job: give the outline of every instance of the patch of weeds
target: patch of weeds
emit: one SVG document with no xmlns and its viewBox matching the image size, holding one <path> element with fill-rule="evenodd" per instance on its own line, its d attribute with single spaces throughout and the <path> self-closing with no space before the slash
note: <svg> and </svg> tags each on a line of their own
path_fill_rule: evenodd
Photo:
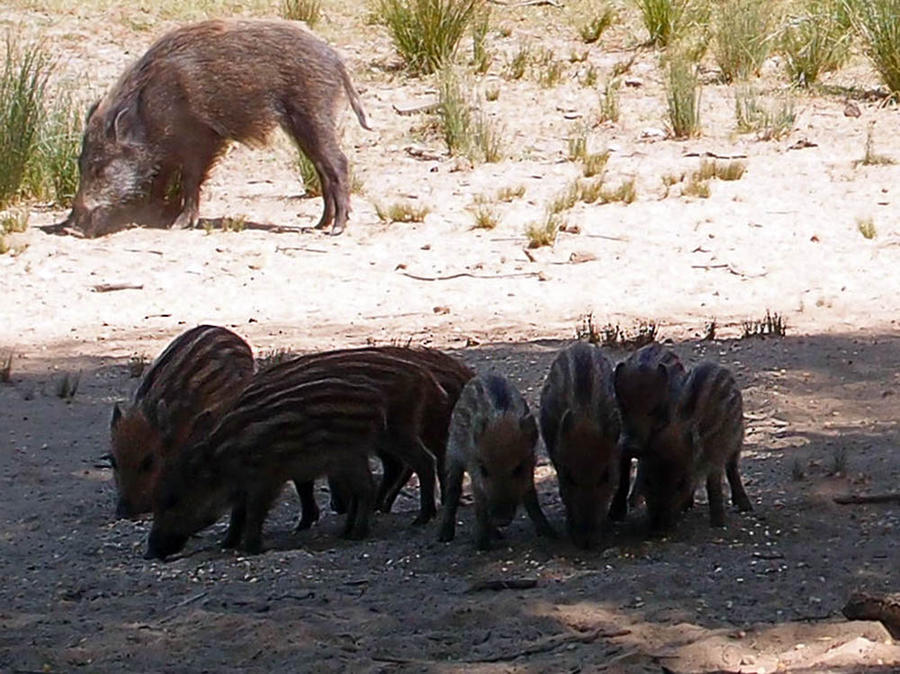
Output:
<svg viewBox="0 0 900 674">
<path fill-rule="evenodd" d="M 808 87 L 817 81 L 822 73 L 836 70 L 848 59 L 851 39 L 850 24 L 847 13 L 843 9 L 840 1 L 819 2 L 814 0 L 806 0 L 802 5 L 800 13 L 788 19 L 783 26 L 778 43 L 780 52 L 784 58 L 785 67 L 791 82 L 799 86 Z"/>
<path fill-rule="evenodd" d="M 45 106 L 40 129 L 34 145 L 33 155 L 24 179 L 24 191 L 34 197 L 51 200 L 58 206 L 67 207 L 71 205 L 78 187 L 79 177 L 78 158 L 81 148 L 83 124 L 82 106 L 76 104 L 70 95 L 62 92 L 52 92 L 52 102 Z"/>
<path fill-rule="evenodd" d="M 866 53 L 881 76 L 884 83 L 895 98 L 900 97 L 900 3 L 896 0 L 859 0 L 851 3 L 853 24 L 864 40 Z"/>
<path fill-rule="evenodd" d="M 773 26 L 774 8 L 771 0 L 731 0 L 726 3 L 718 3 L 714 14 L 715 46 L 714 55 L 721 72 L 722 81 L 729 83 L 738 80 L 743 80 L 758 72 L 771 50 L 774 34 Z"/>
<path fill-rule="evenodd" d="M 600 123 L 607 122 L 617 123 L 620 117 L 620 113 L 618 93 L 619 92 L 620 82 L 618 78 L 611 78 L 606 83 L 600 95 L 600 101 L 598 115 L 598 120 Z"/>
<path fill-rule="evenodd" d="M 149 363 L 149 359 L 144 355 L 135 354 L 128 360 L 128 370 L 129 378 L 140 378 L 143 374 L 146 368 Z"/>
<path fill-rule="evenodd" d="M 48 80 L 54 68 L 54 63 L 49 54 L 40 44 L 32 44 L 21 47 L 9 30 L 6 39 L 5 61 L 0 68 L 0 207 L 5 206 L 18 196 L 34 157 L 44 121 L 44 110 Z"/>
<path fill-rule="evenodd" d="M 482 203 L 476 205 L 473 211 L 473 218 L 474 220 L 473 229 L 479 229 L 492 230 L 496 228 L 499 223 L 499 216 L 495 208 L 491 204 Z"/>
<path fill-rule="evenodd" d="M 705 341 L 715 341 L 717 332 L 717 321 L 714 319 L 706 323 L 704 327 L 704 333 L 701 339 Z"/>
<path fill-rule="evenodd" d="M 604 170 L 609 158 L 609 151 L 593 153 L 585 153 L 582 158 L 582 175 L 587 178 L 590 178 L 601 174 Z"/>
<path fill-rule="evenodd" d="M 630 71 L 636 60 L 639 52 L 635 51 L 629 58 L 618 61 L 614 64 L 611 73 L 611 79 L 616 79 L 626 74 Z"/>
<path fill-rule="evenodd" d="M 725 181 L 733 181 L 740 180 L 746 171 L 746 163 L 739 160 L 733 160 L 729 161 L 714 161 L 715 178 Z"/>
<path fill-rule="evenodd" d="M 592 204 L 599 200 L 603 196 L 604 186 L 604 181 L 602 177 L 592 180 L 579 181 L 579 194 L 581 201 L 588 204 Z"/>
<path fill-rule="evenodd" d="M 497 193 L 497 200 L 509 203 L 515 199 L 523 197 L 526 192 L 526 189 L 524 185 L 519 185 L 515 186 L 508 186 L 499 189 Z"/>
<path fill-rule="evenodd" d="M 484 0 L 381 0 L 376 10 L 379 21 L 387 27 L 395 47 L 413 72 L 427 74 L 438 71 L 450 63 L 467 28 L 484 5 Z"/>
<path fill-rule="evenodd" d="M 315 168 L 314 164 L 304 152 L 298 148 L 295 164 L 296 169 L 300 175 L 304 188 L 305 196 L 310 198 L 322 196 L 322 189 L 319 175 Z"/>
<path fill-rule="evenodd" d="M 791 476 L 792 480 L 796 482 L 803 481 L 807 477 L 802 464 L 799 459 L 795 459 L 792 463 L 791 470 Z"/>
<path fill-rule="evenodd" d="M 529 44 L 523 42 L 507 64 L 505 70 L 505 75 L 507 79 L 514 80 L 522 79 L 527 71 L 529 65 L 533 59 L 531 48 Z"/>
<path fill-rule="evenodd" d="M 614 22 L 616 18 L 616 13 L 613 7 L 604 2 L 602 3 L 592 3 L 580 20 L 576 26 L 579 37 L 585 44 L 592 44 L 598 41 L 602 35 Z"/>
<path fill-rule="evenodd" d="M 625 178 L 619 186 L 611 189 L 605 189 L 601 190 L 601 199 L 604 203 L 619 202 L 626 204 L 630 204 L 634 202 L 636 198 L 636 187 L 634 178 Z"/>
<path fill-rule="evenodd" d="M 690 23 L 691 0 L 636 0 L 644 26 L 648 33 L 648 44 L 660 47 L 664 47 L 680 38 Z"/>
<path fill-rule="evenodd" d="M 598 78 L 598 69 L 593 64 L 589 64 L 580 77 L 580 81 L 581 85 L 588 88 L 592 88 L 597 84 Z"/>
<path fill-rule="evenodd" d="M 470 157 L 473 161 L 479 159 L 487 163 L 495 163 L 503 160 L 505 154 L 502 129 L 493 122 L 482 109 L 478 109 L 474 117 L 474 136 L 477 153 L 476 157 Z"/>
<path fill-rule="evenodd" d="M 685 184 L 682 189 L 682 195 L 684 196 L 701 198 L 705 199 L 711 197 L 711 188 L 709 179 L 699 179 L 694 173 Z"/>
<path fill-rule="evenodd" d="M 750 320 L 742 322 L 742 332 L 741 339 L 751 338 L 756 337 L 760 338 L 769 337 L 785 337 L 787 326 L 782 316 L 777 313 L 772 313 L 766 309 L 766 314 L 764 318 L 760 320 Z"/>
<path fill-rule="evenodd" d="M 574 49 L 573 48 L 570 52 L 568 59 L 569 63 L 581 63 L 586 62 L 590 52 L 586 49 L 579 52 Z"/>
<path fill-rule="evenodd" d="M 789 98 L 785 98 L 774 104 L 766 104 L 761 102 L 755 91 L 750 87 L 738 87 L 735 93 L 735 115 L 738 133 L 748 133 L 755 132 L 760 141 L 777 140 L 791 132 L 796 120 L 793 101 Z"/>
<path fill-rule="evenodd" d="M 581 193 L 579 181 L 575 180 L 566 188 L 557 195 L 550 203 L 548 207 L 548 212 L 552 214 L 557 214 L 571 209 L 579 200 Z"/>
<path fill-rule="evenodd" d="M 488 86 L 485 90 L 484 96 L 486 101 L 491 102 L 498 100 L 500 93 L 500 88 L 497 84 Z"/>
<path fill-rule="evenodd" d="M 599 344 L 601 340 L 600 334 L 596 329 L 593 323 L 593 317 L 592 313 L 588 313 L 583 317 L 580 325 L 576 326 L 576 339 L 579 341 L 586 341 L 592 344 Z"/>
<path fill-rule="evenodd" d="M 848 461 L 846 448 L 842 447 L 833 449 L 828 474 L 830 476 L 842 476 L 846 474 Z"/>
<path fill-rule="evenodd" d="M 29 212 L 25 209 L 11 209 L 6 211 L 0 212 L 0 255 L 4 255 L 12 249 L 7 239 L 8 234 L 24 232 L 27 228 L 29 219 Z M 23 248 L 14 250 L 15 255 L 25 249 Z"/>
<path fill-rule="evenodd" d="M 376 202 L 375 207 L 376 213 L 379 219 L 383 222 L 389 223 L 400 222 L 406 223 L 419 222 L 423 222 L 430 210 L 427 206 L 417 207 L 409 202 L 393 202 L 387 205 L 383 205 Z"/>
<path fill-rule="evenodd" d="M 502 131 L 488 116 L 485 111 L 479 108 L 474 110 L 464 95 L 456 75 L 449 69 L 442 74 L 439 86 L 439 104 L 438 113 L 445 142 L 451 154 L 465 156 L 473 161 L 496 162 L 502 160 L 504 155 Z"/>
<path fill-rule="evenodd" d="M 581 160 L 587 155 L 588 145 L 587 128 L 583 125 L 579 124 L 573 129 L 573 133 L 567 138 L 567 159 L 570 161 L 576 161 Z"/>
<path fill-rule="evenodd" d="M 891 165 L 896 163 L 894 159 L 886 155 L 880 153 L 875 149 L 874 132 L 874 123 L 868 123 L 864 155 L 862 159 L 854 162 L 854 166 L 863 165 L 867 166 L 876 165 Z"/>
<path fill-rule="evenodd" d="M 538 70 L 537 82 L 543 87 L 548 88 L 558 85 L 561 80 L 565 70 L 564 64 L 556 58 L 554 52 L 548 49 L 544 49 L 538 55 L 535 60 L 535 66 Z"/>
<path fill-rule="evenodd" d="M 630 350 L 637 349 L 658 340 L 659 335 L 658 326 L 655 322 L 639 322 L 632 330 L 623 329 L 617 324 L 608 323 L 598 330 L 593 326 L 592 314 L 588 314 L 583 320 L 580 328 L 576 328 L 576 336 L 579 340 L 588 341 L 593 344 L 597 344 L 605 348 Z"/>
<path fill-rule="evenodd" d="M 669 131 L 674 138 L 689 138 L 700 135 L 700 105 L 701 87 L 695 66 L 681 55 L 673 55 L 670 60 L 667 75 L 667 108 Z"/>
<path fill-rule="evenodd" d="M 310 27 L 314 27 L 318 22 L 321 17 L 321 13 L 322 5 L 321 0 L 281 0 L 279 10 L 282 18 L 290 20 L 298 20 L 306 22 Z"/>
<path fill-rule="evenodd" d="M 9 352 L 0 362 L 0 382 L 5 383 L 11 383 L 11 378 L 13 357 L 13 353 Z"/>
<path fill-rule="evenodd" d="M 239 233 L 244 231 L 247 223 L 247 219 L 245 215 L 239 215 L 235 216 L 226 216 L 221 219 L 221 228 L 223 232 L 230 232 Z"/>
<path fill-rule="evenodd" d="M 55 395 L 59 398 L 69 402 L 73 400 L 79 388 L 81 373 L 80 371 L 74 375 L 67 372 L 58 380 L 55 389 Z"/>
<path fill-rule="evenodd" d="M 481 6 L 475 14 L 472 24 L 473 62 L 474 69 L 476 73 L 483 74 L 489 70 L 493 58 L 487 48 L 487 36 L 490 29 L 490 7 L 486 4 Z"/>
<path fill-rule="evenodd" d="M 281 363 L 286 362 L 294 358 L 297 355 L 289 349 L 283 348 L 277 348 L 263 351 L 256 359 L 258 371 L 261 372 Z"/>
<path fill-rule="evenodd" d="M 533 249 L 545 246 L 554 246 L 561 227 L 565 225 L 565 220 L 560 213 L 547 212 L 543 221 L 529 224 L 526 228 L 525 233 L 528 243 L 528 248 Z"/>
<path fill-rule="evenodd" d="M 864 218 L 857 218 L 856 222 L 857 226 L 857 229 L 865 239 L 870 240 L 876 238 L 877 234 L 876 226 L 875 226 L 873 217 L 868 217 Z"/>
<path fill-rule="evenodd" d="M 349 173 L 349 189 L 352 194 L 363 194 L 365 190 L 365 184 L 362 178 L 351 167 Z"/>
</svg>

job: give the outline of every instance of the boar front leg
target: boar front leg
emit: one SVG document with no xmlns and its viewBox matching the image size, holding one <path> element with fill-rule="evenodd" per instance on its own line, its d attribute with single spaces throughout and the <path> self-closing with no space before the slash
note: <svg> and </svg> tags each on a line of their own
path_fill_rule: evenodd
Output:
<svg viewBox="0 0 900 674">
<path fill-rule="evenodd" d="M 546 518 L 540 506 L 534 485 L 532 484 L 524 496 L 523 503 L 527 513 L 532 521 L 538 535 L 549 538 L 558 538 L 557 534 Z"/>
<path fill-rule="evenodd" d="M 723 498 L 722 473 L 721 469 L 714 469 L 707 477 L 706 484 L 710 513 L 710 522 L 712 527 L 720 527 L 725 526 L 725 512 Z"/>
<path fill-rule="evenodd" d="M 447 473 L 445 481 L 446 489 L 445 498 L 443 502 L 443 509 L 441 525 L 439 531 L 439 542 L 445 542 L 451 541 L 455 538 L 456 517 L 462 490 L 462 485 L 464 474 L 464 466 L 450 458 L 447 463 Z"/>
</svg>

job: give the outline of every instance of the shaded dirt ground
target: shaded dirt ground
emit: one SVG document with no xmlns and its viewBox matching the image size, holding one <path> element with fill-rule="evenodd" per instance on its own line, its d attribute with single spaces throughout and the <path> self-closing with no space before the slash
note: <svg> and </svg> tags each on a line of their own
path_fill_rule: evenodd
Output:
<svg viewBox="0 0 900 674">
<path fill-rule="evenodd" d="M 797 120 L 788 136 L 768 143 L 734 131 L 734 88 L 716 83 L 714 66 L 704 62 L 703 136 L 683 143 L 660 138 L 666 99 L 656 53 L 634 47 L 642 38 L 632 12 L 591 48 L 576 42 L 567 8 L 495 8 L 488 46 L 495 60 L 475 89 L 499 86 L 498 100 L 479 104 L 503 128 L 507 159 L 473 167 L 446 154 L 431 115 L 398 116 L 393 104 L 433 100 L 435 82 L 402 74 L 382 27 L 369 25 L 356 4 L 328 2 L 319 32 L 343 52 L 377 132 L 363 132 L 344 114 L 344 147 L 362 183 L 346 234 L 334 238 L 301 229 L 318 221 L 322 201 L 304 198 L 283 138 L 267 151 L 234 148 L 205 186 L 200 212 L 210 232 L 125 231 L 94 242 L 46 235 L 38 227 L 61 220 L 63 212 L 31 203 L 31 229 L 12 241 L 17 254 L 0 256 L 0 364 L 11 355 L 11 383 L 0 384 L 0 671 L 338 671 L 887 672 L 900 670 L 900 650 L 880 624 L 844 621 L 839 611 L 852 591 L 895 592 L 900 588 L 900 505 L 838 506 L 835 494 L 896 492 L 900 478 L 897 415 L 900 338 L 896 330 L 900 165 L 859 165 L 870 127 L 879 153 L 900 159 L 898 108 L 881 104 L 875 74 L 859 54 L 814 93 L 794 92 Z M 155 356 L 178 332 L 204 321 L 226 325 L 247 337 L 258 354 L 274 348 L 317 349 L 399 341 L 447 348 L 481 370 L 498 369 L 519 383 L 533 406 L 553 355 L 589 312 L 597 325 L 654 320 L 688 364 L 711 357 L 733 369 L 744 391 L 748 430 L 742 470 L 755 512 L 730 515 L 727 529 L 710 530 L 704 494 L 671 538 L 648 540 L 639 511 L 615 531 L 604 549 L 590 553 L 536 539 L 522 514 L 495 552 L 473 551 L 471 507 L 463 507 L 456 542 L 437 544 L 435 525 L 412 529 L 417 488 L 409 486 L 391 515 L 376 515 L 370 540 L 352 544 L 337 538 L 342 519 L 328 513 L 314 530 L 294 536 L 297 499 L 288 489 L 266 525 L 267 553 L 248 558 L 219 550 L 222 523 L 193 539 L 185 555 L 165 565 L 141 559 L 150 522 L 115 521 L 112 477 L 104 462 L 111 404 L 132 394 L 129 358 Z M 43 36 L 60 60 L 59 80 L 89 101 L 160 34 L 186 17 L 157 16 L 150 5 L 27 1 L 0 6 L 0 23 L 25 37 Z M 555 246 L 525 253 L 525 229 L 582 170 L 566 153 L 583 124 L 592 150 L 609 149 L 608 184 L 634 177 L 638 198 L 631 204 L 575 204 Z M 683 196 L 681 182 L 666 193 L 662 176 L 695 171 L 706 152 L 745 156 L 747 172 L 739 182 L 713 181 L 708 200 Z M 567 65 L 558 85 L 542 88 L 532 73 L 515 82 L 504 77 L 505 63 L 524 45 L 547 48 Z M 618 63 L 632 59 L 633 85 L 620 89 L 621 121 L 597 124 L 598 87 L 581 84 L 590 65 L 603 83 Z M 495 204 L 501 221 L 493 231 L 471 230 L 475 197 L 523 185 L 523 197 Z M 742 320 L 759 318 L 769 309 L 784 315 L 790 328 L 786 339 L 737 341 Z M 374 205 L 403 199 L 432 209 L 423 223 L 380 224 Z M 552 523 L 564 525 L 554 477 L 544 459 L 538 471 L 540 496 Z M 778 58 L 772 58 L 755 84 L 773 101 L 786 94 Z M 469 591 L 481 580 L 536 579 L 531 590 Z M 69 402 L 56 396 L 62 378 L 81 372 L 77 392 Z M 241 234 L 215 230 L 222 217 L 250 224 Z M 878 236 L 864 239 L 856 224 L 871 217 Z M 698 341 L 712 319 L 722 340 Z M 138 288 L 97 293 L 96 285 L 120 283 Z M 274 8 L 246 2 L 246 14 L 271 14 Z M 843 116 L 847 99 L 859 103 L 860 118 Z M 586 50 L 586 61 L 567 60 L 572 50 Z"/>
</svg>

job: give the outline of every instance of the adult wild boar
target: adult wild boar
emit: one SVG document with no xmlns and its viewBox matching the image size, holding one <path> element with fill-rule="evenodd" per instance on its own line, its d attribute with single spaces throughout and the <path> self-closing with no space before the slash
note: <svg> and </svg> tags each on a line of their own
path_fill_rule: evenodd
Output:
<svg viewBox="0 0 900 674">
<path fill-rule="evenodd" d="M 297 24 L 288 21 L 231 19 L 206 21 L 179 28 L 166 34 L 122 74 L 115 86 L 89 111 L 79 160 L 80 183 L 67 224 L 91 238 L 117 230 L 141 209 L 161 211 L 172 206 L 173 227 L 183 228 L 197 225 L 200 187 L 230 141 L 262 146 L 275 125 L 281 126 L 311 160 L 320 178 L 325 209 L 317 228 L 332 225 L 332 233 L 339 233 L 346 224 L 349 210 L 348 162 L 337 142 L 334 118 L 340 93 L 345 92 L 361 126 L 369 129 L 359 97 L 337 52 Z"/>
</svg>

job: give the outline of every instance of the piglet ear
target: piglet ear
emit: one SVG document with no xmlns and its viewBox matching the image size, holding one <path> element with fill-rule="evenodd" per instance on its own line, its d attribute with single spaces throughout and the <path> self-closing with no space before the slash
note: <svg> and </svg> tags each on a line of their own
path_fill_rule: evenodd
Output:
<svg viewBox="0 0 900 674">
<path fill-rule="evenodd" d="M 114 405 L 110 422 L 110 429 L 113 433 L 119 424 L 123 415 L 119 406 L 117 402 Z"/>
<path fill-rule="evenodd" d="M 529 412 L 520 418 L 519 423 L 520 430 L 529 440 L 532 445 L 536 443 L 538 438 L 538 430 L 536 422 L 533 416 Z"/>
</svg>

